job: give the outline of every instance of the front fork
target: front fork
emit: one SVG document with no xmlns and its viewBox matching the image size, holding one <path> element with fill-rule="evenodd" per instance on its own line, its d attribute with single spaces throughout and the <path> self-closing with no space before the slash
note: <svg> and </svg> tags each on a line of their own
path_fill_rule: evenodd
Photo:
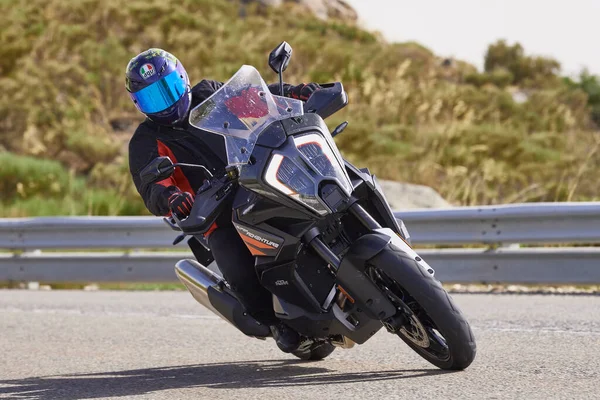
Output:
<svg viewBox="0 0 600 400">
<path fill-rule="evenodd" d="M 305 243 L 312 247 L 313 250 L 327 262 L 336 273 L 340 267 L 340 260 L 338 256 L 332 252 L 330 248 L 323 242 L 319 236 L 320 232 L 315 228 L 313 228 L 304 235 Z M 361 205 L 356 202 L 348 208 L 349 212 L 366 228 L 372 231 L 376 231 L 383 228 Z"/>
<path fill-rule="evenodd" d="M 349 250 L 341 260 L 320 237 L 320 231 L 316 228 L 309 230 L 304 236 L 305 243 L 309 245 L 329 266 L 336 278 L 338 285 L 338 290 L 352 300 L 358 308 L 363 310 L 371 319 L 384 320 L 396 314 L 396 308 L 371 280 L 365 270 L 367 262 L 385 248 L 389 242 L 388 237 L 374 232 L 378 229 L 383 229 L 357 202 L 348 209 L 365 227 L 374 233 L 365 235 L 355 241 Z"/>
<path fill-rule="evenodd" d="M 329 264 L 335 274 L 339 270 L 341 261 L 337 255 L 331 251 L 331 249 L 319 238 L 320 232 L 316 227 L 307 232 L 304 236 L 305 243 L 307 243 L 319 256 Z M 354 216 L 368 229 L 374 231 L 378 229 L 382 229 L 381 225 L 359 204 L 356 202 L 349 207 L 348 211 Z"/>
</svg>

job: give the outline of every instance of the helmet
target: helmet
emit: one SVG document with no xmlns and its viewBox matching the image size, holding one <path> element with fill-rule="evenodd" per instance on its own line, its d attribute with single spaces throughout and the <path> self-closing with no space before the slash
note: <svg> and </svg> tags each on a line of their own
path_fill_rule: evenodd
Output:
<svg viewBox="0 0 600 400">
<path fill-rule="evenodd" d="M 132 100 L 139 111 L 143 113 L 152 120 L 160 124 L 169 125 L 176 124 L 186 117 L 191 103 L 191 93 L 188 76 L 185 69 L 176 57 L 161 49 L 153 48 L 143 52 L 131 59 L 126 68 L 126 87 Z"/>
</svg>

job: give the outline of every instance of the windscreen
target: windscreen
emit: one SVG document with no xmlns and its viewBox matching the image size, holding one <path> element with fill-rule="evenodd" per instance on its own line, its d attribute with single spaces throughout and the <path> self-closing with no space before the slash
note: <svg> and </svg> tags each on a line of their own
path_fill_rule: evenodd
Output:
<svg viewBox="0 0 600 400">
<path fill-rule="evenodd" d="M 189 119 L 191 125 L 199 129 L 224 136 L 229 165 L 248 163 L 258 137 L 262 130 L 275 121 L 297 116 L 303 115 L 303 105 L 301 101 L 272 95 L 269 90 L 267 85 L 253 66 L 244 65 L 234 76 L 215 93 L 191 111 Z"/>
</svg>

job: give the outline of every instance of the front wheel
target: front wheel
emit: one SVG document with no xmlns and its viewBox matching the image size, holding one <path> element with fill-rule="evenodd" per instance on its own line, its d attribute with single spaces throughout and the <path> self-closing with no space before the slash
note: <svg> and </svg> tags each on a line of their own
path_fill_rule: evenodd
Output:
<svg viewBox="0 0 600 400">
<path fill-rule="evenodd" d="M 395 333 L 411 348 L 429 362 L 442 369 L 455 370 L 462 370 L 470 365 L 476 355 L 476 346 L 474 337 L 468 322 L 438 280 L 437 280 L 406 253 L 391 245 L 385 249 L 370 261 L 368 271 L 371 278 L 397 307 L 399 311 L 394 317 L 382 322 L 389 331 Z"/>
</svg>

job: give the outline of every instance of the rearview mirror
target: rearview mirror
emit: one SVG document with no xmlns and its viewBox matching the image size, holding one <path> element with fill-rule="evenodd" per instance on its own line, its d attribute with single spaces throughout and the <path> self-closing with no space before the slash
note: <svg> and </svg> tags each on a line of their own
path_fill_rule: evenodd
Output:
<svg viewBox="0 0 600 400">
<path fill-rule="evenodd" d="M 141 171 L 139 175 L 141 180 L 143 184 L 148 184 L 160 181 L 170 177 L 173 173 L 174 167 L 172 160 L 166 156 L 161 156 L 163 157 L 158 157 L 153 160 L 145 167 Z"/>
<path fill-rule="evenodd" d="M 274 72 L 279 73 L 285 71 L 288 65 L 292 55 L 292 47 L 286 42 L 284 41 L 276 47 L 269 55 L 269 65 L 273 70 Z"/>
</svg>

